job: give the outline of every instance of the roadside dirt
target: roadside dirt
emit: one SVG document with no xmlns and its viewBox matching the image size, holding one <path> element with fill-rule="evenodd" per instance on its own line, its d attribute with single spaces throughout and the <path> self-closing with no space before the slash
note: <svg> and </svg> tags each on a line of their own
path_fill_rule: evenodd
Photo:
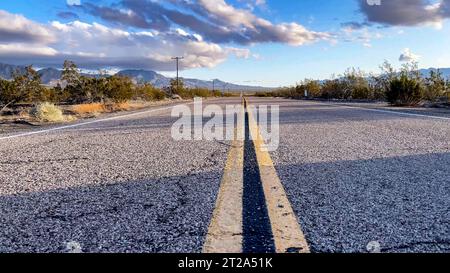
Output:
<svg viewBox="0 0 450 273">
<path fill-rule="evenodd" d="M 57 123 L 45 122 L 40 121 L 28 114 L 32 107 L 31 105 L 25 106 L 21 105 L 19 108 L 6 110 L 0 117 L 0 134 L 6 134 L 15 132 L 19 132 L 50 125 L 57 125 L 62 124 L 61 122 Z M 65 115 L 72 117 L 68 121 L 63 124 L 69 124 L 74 121 L 85 120 L 107 116 L 123 112 L 129 112 L 141 110 L 153 107 L 168 105 L 177 102 L 182 102 L 188 100 L 162 100 L 164 101 L 144 102 L 138 101 L 140 102 L 133 101 L 128 103 L 128 107 L 124 108 L 119 107 L 102 113 L 91 113 L 77 114 L 72 111 L 72 105 L 64 105 L 60 106 Z"/>
</svg>

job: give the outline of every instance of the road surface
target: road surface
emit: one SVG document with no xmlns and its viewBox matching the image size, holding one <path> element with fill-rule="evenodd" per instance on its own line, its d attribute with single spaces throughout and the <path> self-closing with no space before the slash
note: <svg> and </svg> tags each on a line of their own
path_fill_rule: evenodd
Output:
<svg viewBox="0 0 450 273">
<path fill-rule="evenodd" d="M 259 184 L 266 179 L 257 174 L 259 158 L 250 142 L 235 147 L 231 141 L 173 141 L 170 128 L 177 118 L 171 118 L 171 107 L 157 107 L 150 110 L 80 123 L 66 127 L 51 126 L 14 133 L 0 135 L 0 252 L 67 252 L 77 250 L 85 252 L 202 252 L 218 210 L 218 195 L 222 192 L 227 170 L 234 173 L 238 168 L 227 168 L 231 149 L 243 150 L 240 198 L 225 199 L 237 203 L 235 208 L 241 208 L 242 220 L 235 223 L 242 243 L 237 249 L 248 252 L 271 252 L 279 249 L 275 225 L 284 225 L 274 218 L 268 195 Z M 280 106 L 280 148 L 270 153 L 276 177 L 284 188 L 288 204 L 297 222 L 293 228 L 309 245 L 303 249 L 313 252 L 366 252 L 370 249 L 385 252 L 450 252 L 450 115 L 443 112 L 372 108 L 379 106 L 269 99 L 249 98 L 250 105 L 275 104 Z M 241 104 L 240 98 L 209 100 L 204 104 Z"/>
</svg>

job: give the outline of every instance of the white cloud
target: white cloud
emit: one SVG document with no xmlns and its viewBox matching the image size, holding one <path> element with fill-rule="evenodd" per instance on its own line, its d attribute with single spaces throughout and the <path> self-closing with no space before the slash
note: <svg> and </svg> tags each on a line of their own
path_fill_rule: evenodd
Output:
<svg viewBox="0 0 450 273">
<path fill-rule="evenodd" d="M 50 47 L 42 46 L 31 46 L 26 44 L 22 44 L 18 43 L 20 44 L 0 44 L 0 56 L 5 55 L 14 55 L 27 56 L 34 57 L 32 56 L 47 57 L 53 57 L 57 55 L 58 54 L 57 50 L 54 49 Z"/>
<path fill-rule="evenodd" d="M 81 0 L 67 0 L 67 5 L 71 6 L 75 5 L 79 5 L 77 6 L 81 5 Z"/>
<path fill-rule="evenodd" d="M 0 43 L 5 42 L 35 42 L 44 43 L 53 41 L 57 38 L 44 26 L 27 19 L 24 16 L 16 14 L 12 14 L 2 10 L 0 10 Z"/>
<path fill-rule="evenodd" d="M 421 57 L 422 56 L 413 53 L 409 48 L 405 48 L 399 58 L 399 61 L 404 62 L 414 62 L 418 61 Z"/>
<path fill-rule="evenodd" d="M 271 42 L 276 42 L 285 43 L 294 46 L 300 46 L 309 43 L 315 42 L 319 40 L 331 40 L 331 36 L 327 33 L 315 32 L 307 29 L 303 26 L 296 23 L 288 23 L 274 24 L 269 21 L 259 17 L 247 10 L 234 8 L 234 7 L 226 3 L 225 0 L 198 0 L 199 5 L 209 14 L 210 19 L 217 21 L 229 30 L 233 32 L 244 32 L 249 38 L 250 43 Z M 260 1 L 256 0 L 255 4 L 263 5 L 266 1 Z"/>
<path fill-rule="evenodd" d="M 181 64 L 183 68 L 190 68 L 213 67 L 226 60 L 231 54 L 241 58 L 248 58 L 250 51 L 246 49 L 232 48 L 225 48 L 217 44 L 203 41 L 200 35 L 192 35 L 182 29 L 177 29 L 163 33 L 155 31 L 149 32 L 136 32 L 113 28 L 97 23 L 88 23 L 77 21 L 66 23 L 55 21 L 45 25 L 41 25 L 19 16 L 0 11 L 3 16 L 0 20 L 0 30 L 11 32 L 15 31 L 14 35 L 10 34 L 10 41 L 4 37 L 0 37 L 0 60 L 15 63 L 27 64 L 31 63 L 40 66 L 60 66 L 66 58 L 77 62 L 81 68 L 95 69 L 105 67 L 142 68 L 158 70 L 173 70 L 172 56 L 184 56 L 185 58 Z"/>
</svg>

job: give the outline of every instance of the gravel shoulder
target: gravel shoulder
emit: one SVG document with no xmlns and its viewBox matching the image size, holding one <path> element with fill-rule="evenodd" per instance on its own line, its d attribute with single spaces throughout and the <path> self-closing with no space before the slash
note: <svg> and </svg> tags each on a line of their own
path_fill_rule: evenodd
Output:
<svg viewBox="0 0 450 273">
<path fill-rule="evenodd" d="M 32 130 L 36 130 L 69 125 L 81 123 L 94 120 L 135 113 L 172 105 L 189 102 L 192 100 L 181 100 L 179 101 L 165 100 L 163 101 L 147 102 L 138 104 L 139 106 L 130 107 L 131 109 L 127 111 L 118 111 L 106 113 L 102 113 L 93 115 L 85 115 L 76 117 L 73 121 L 63 122 L 40 122 L 27 116 L 22 117 L 13 115 L 7 116 L 0 116 L 0 137 L 17 133 L 26 132 Z M 63 112 L 68 112 L 71 106 L 62 106 Z"/>
</svg>

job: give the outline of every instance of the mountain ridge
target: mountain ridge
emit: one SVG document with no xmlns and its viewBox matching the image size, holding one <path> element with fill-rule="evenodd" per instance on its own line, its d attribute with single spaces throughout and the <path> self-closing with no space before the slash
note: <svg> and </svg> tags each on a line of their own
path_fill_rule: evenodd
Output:
<svg viewBox="0 0 450 273">
<path fill-rule="evenodd" d="M 191 88 L 197 87 L 202 88 L 213 89 L 221 91 L 266 91 L 273 90 L 274 88 L 258 86 L 239 85 L 218 80 L 210 81 L 188 78 L 179 78 L 183 80 L 185 86 Z M 136 83 L 150 83 L 156 87 L 161 88 L 169 86 L 172 78 L 160 74 L 152 70 L 134 69 L 125 69 L 114 74 L 129 77 Z M 52 86 L 56 86 L 61 76 L 61 70 L 54 68 L 43 68 L 38 70 L 37 70 L 41 78 L 43 84 Z M 12 78 L 12 73 L 17 70 L 21 72 L 25 71 L 25 67 L 15 65 L 0 63 L 0 78 L 6 79 L 8 80 Z M 81 73 L 82 75 L 90 77 L 101 77 L 100 74 Z"/>
<path fill-rule="evenodd" d="M 273 90 L 276 88 L 257 86 L 240 85 L 222 81 L 218 79 L 208 81 L 189 78 L 181 78 L 183 81 L 185 86 L 191 88 L 206 88 L 211 90 L 213 89 L 223 91 L 268 91 Z M 171 78 L 160 74 L 152 70 L 136 69 L 126 69 L 118 72 L 114 75 L 118 75 L 130 77 L 135 83 L 149 83 L 159 88 L 163 88 L 170 85 Z M 46 85 L 54 86 L 58 83 L 61 76 L 61 70 L 53 68 L 43 68 L 38 70 L 38 72 L 41 77 L 42 83 Z M 22 66 L 0 63 L 0 78 L 7 79 L 11 79 L 14 71 L 24 72 L 26 67 Z M 429 76 L 430 71 L 440 70 L 444 78 L 450 78 L 450 68 L 424 68 L 419 70 L 423 77 Z M 81 73 L 82 75 L 90 77 L 101 77 L 101 74 Z"/>
</svg>

